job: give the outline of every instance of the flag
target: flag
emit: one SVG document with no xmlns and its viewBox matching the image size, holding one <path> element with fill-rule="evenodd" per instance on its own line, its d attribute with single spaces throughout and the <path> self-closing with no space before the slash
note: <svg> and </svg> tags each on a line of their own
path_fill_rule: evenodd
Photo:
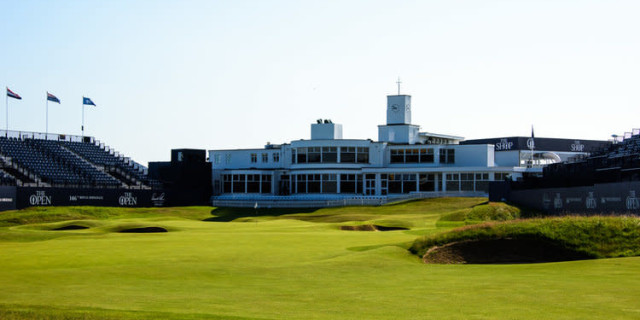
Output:
<svg viewBox="0 0 640 320">
<path fill-rule="evenodd" d="M 533 153 L 533 149 L 535 149 L 534 132 L 533 126 L 532 125 L 531 132 L 531 138 L 527 139 L 527 146 Z"/>
<path fill-rule="evenodd" d="M 94 102 L 89 98 L 85 97 L 83 97 L 83 105 L 91 105 L 96 106 Z"/>
<path fill-rule="evenodd" d="M 21 96 L 20 96 L 12 91 L 7 87 L 6 89 L 7 91 L 7 95 L 8 97 L 20 100 L 22 99 Z"/>
<path fill-rule="evenodd" d="M 534 129 L 532 125 L 531 136 L 531 138 L 534 138 Z"/>
<path fill-rule="evenodd" d="M 60 100 L 55 96 L 52 94 L 47 92 L 47 100 L 50 101 L 55 102 L 59 104 L 60 104 Z"/>
</svg>

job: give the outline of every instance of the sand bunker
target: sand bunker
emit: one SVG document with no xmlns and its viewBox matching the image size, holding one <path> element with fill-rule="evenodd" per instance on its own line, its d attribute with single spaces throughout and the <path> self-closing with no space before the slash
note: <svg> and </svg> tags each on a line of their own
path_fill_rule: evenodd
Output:
<svg viewBox="0 0 640 320">
<path fill-rule="evenodd" d="M 513 263 L 535 263 L 580 260 L 585 259 L 591 259 L 588 255 L 570 250 L 548 241 L 536 239 L 498 239 L 496 240 L 486 240 L 464 241 L 451 243 L 443 246 L 431 248 L 423 257 L 424 263 L 449 264 L 490 264 Z"/>
<path fill-rule="evenodd" d="M 124 229 L 118 232 L 123 233 L 157 233 L 168 232 L 168 230 L 164 228 L 160 227 L 141 227 L 137 228 L 134 228 Z"/>
<path fill-rule="evenodd" d="M 354 231 L 386 231 L 405 230 L 409 230 L 409 228 L 399 227 L 390 227 L 375 225 L 360 225 L 356 226 L 341 226 L 340 228 L 341 230 Z"/>
<path fill-rule="evenodd" d="M 74 230 L 78 230 L 89 229 L 89 227 L 80 225 L 68 225 L 57 228 L 51 230 L 57 231 Z"/>
</svg>

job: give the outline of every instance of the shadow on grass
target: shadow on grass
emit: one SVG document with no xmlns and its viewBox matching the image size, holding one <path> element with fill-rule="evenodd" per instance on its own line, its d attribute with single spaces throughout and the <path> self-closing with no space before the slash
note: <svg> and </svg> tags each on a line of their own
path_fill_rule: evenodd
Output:
<svg viewBox="0 0 640 320">
<path fill-rule="evenodd" d="M 279 216 L 291 214 L 308 213 L 312 213 L 318 210 L 318 208 L 260 208 L 256 209 L 252 208 L 236 208 L 218 207 L 211 210 L 212 217 L 203 220 L 203 221 L 216 222 L 229 222 L 240 218 L 270 216 Z"/>
</svg>

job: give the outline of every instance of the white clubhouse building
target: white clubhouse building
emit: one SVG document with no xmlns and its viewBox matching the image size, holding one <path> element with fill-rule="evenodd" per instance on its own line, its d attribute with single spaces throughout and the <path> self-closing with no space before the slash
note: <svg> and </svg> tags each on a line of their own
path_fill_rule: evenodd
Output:
<svg viewBox="0 0 640 320">
<path fill-rule="evenodd" d="M 218 205 L 241 206 L 294 206 L 306 201 L 311 205 L 318 205 L 318 201 L 336 201 L 349 204 L 352 199 L 366 204 L 366 200 L 382 200 L 406 197 L 428 197 L 450 195 L 487 195 L 489 181 L 504 180 L 507 176 L 516 179 L 527 173 L 539 174 L 543 165 L 564 160 L 571 156 L 586 155 L 585 148 L 573 151 L 564 147 L 548 150 L 521 148 L 518 139 L 528 139 L 520 137 L 465 141 L 462 137 L 421 132 L 419 126 L 411 123 L 411 95 L 387 95 L 387 124 L 378 126 L 378 141 L 355 139 L 342 139 L 342 126 L 325 119 L 311 125 L 311 140 L 295 140 L 290 143 L 277 145 L 269 144 L 260 149 L 209 150 L 209 160 L 212 164 L 213 202 Z M 557 142 L 582 143 L 568 139 L 546 139 Z"/>
</svg>

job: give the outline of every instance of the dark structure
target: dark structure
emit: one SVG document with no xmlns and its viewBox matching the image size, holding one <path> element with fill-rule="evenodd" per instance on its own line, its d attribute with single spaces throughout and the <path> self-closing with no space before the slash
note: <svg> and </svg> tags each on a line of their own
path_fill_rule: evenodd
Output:
<svg viewBox="0 0 640 320">
<path fill-rule="evenodd" d="M 149 177 L 160 182 L 167 195 L 167 205 L 173 206 L 196 205 L 209 205 L 209 199 L 212 193 L 212 186 L 211 181 L 212 173 L 211 164 L 207 162 L 205 150 L 195 149 L 173 149 L 171 152 L 171 162 L 149 162 Z"/>
</svg>

